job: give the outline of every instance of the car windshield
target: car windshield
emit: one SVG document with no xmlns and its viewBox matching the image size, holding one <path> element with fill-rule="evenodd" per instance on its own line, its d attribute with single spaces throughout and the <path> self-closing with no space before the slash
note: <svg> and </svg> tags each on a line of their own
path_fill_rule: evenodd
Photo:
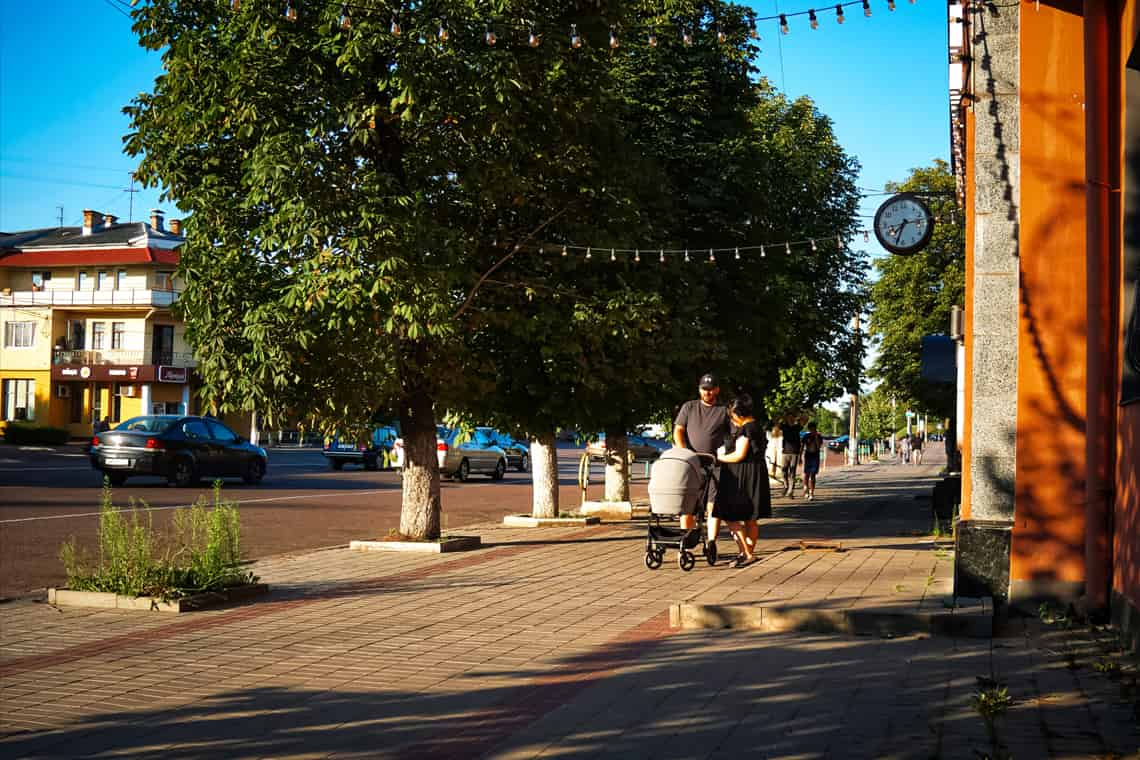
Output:
<svg viewBox="0 0 1140 760">
<path fill-rule="evenodd" d="M 149 433 L 164 433 L 177 421 L 178 417 L 166 416 L 141 416 L 128 419 L 116 426 L 115 430 L 135 431 Z"/>
</svg>

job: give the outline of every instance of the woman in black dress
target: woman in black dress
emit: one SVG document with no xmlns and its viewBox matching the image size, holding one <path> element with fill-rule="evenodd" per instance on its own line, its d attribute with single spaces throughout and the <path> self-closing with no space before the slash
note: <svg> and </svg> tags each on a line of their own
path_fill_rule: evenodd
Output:
<svg viewBox="0 0 1140 760">
<path fill-rule="evenodd" d="M 772 513 L 768 474 L 765 462 L 766 436 L 753 417 L 753 404 L 750 396 L 741 393 L 730 406 L 732 450 L 717 456 L 722 464 L 713 515 L 726 521 L 740 551 L 733 566 L 742 567 L 755 561 L 755 548 L 758 537 L 758 519 L 770 517 Z"/>
</svg>

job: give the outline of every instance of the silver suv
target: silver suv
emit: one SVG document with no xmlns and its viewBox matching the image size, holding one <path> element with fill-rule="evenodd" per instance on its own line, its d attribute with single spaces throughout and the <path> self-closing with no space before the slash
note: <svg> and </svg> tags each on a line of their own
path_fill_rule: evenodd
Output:
<svg viewBox="0 0 1140 760">
<path fill-rule="evenodd" d="M 485 474 L 496 480 L 503 479 L 507 469 L 507 456 L 503 449 L 498 446 L 493 436 L 487 434 L 486 429 L 478 429 L 468 436 L 461 429 L 437 425 L 437 450 L 438 464 L 441 475 L 465 482 L 471 474 Z M 396 440 L 393 446 L 396 467 L 402 470 L 404 463 L 403 439 Z"/>
</svg>

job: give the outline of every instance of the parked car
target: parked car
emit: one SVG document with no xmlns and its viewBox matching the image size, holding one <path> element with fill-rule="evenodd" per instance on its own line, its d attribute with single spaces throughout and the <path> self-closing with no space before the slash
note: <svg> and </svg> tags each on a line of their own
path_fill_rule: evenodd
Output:
<svg viewBox="0 0 1140 760">
<path fill-rule="evenodd" d="M 634 454 L 634 461 L 652 461 L 659 457 L 662 452 L 669 448 L 669 443 L 663 439 L 652 438 L 631 433 L 627 435 L 627 449 Z M 605 433 L 600 433 L 586 445 L 586 451 L 592 460 L 604 460 L 606 450 Z"/>
<path fill-rule="evenodd" d="M 505 451 L 486 435 L 479 432 L 490 428 L 477 429 L 474 434 L 468 435 L 459 428 L 450 428 L 445 425 L 437 425 L 437 454 L 439 469 L 443 476 L 465 482 L 471 474 L 486 474 L 496 480 L 501 480 L 505 475 L 507 468 L 507 457 Z M 399 437 L 394 443 L 393 450 L 398 467 L 403 470 L 405 459 L 404 441 Z"/>
<path fill-rule="evenodd" d="M 508 468 L 514 469 L 520 472 L 527 472 L 531 470 L 529 443 L 515 440 L 512 436 L 490 428 L 481 427 L 476 429 L 476 433 L 483 431 L 488 439 L 503 449 L 506 455 Z"/>
<path fill-rule="evenodd" d="M 113 486 L 122 485 L 129 477 L 145 475 L 163 477 L 176 486 L 190 486 L 202 478 L 240 477 L 248 484 L 260 483 L 267 470 L 268 458 L 265 449 L 251 444 L 218 420 L 208 417 L 169 415 L 150 415 L 130 418 L 111 430 L 101 432 L 92 439 L 90 458 L 93 467 L 104 475 Z"/>
<path fill-rule="evenodd" d="M 322 452 L 333 470 L 341 470 L 345 464 L 357 464 L 368 470 L 376 470 L 383 466 L 389 466 L 393 444 L 398 437 L 398 432 L 392 426 L 381 426 L 375 428 L 365 440 L 357 440 L 337 434 L 327 441 Z"/>
<path fill-rule="evenodd" d="M 846 433 L 845 435 L 841 435 L 827 442 L 827 447 L 832 450 L 837 451 L 846 450 L 850 436 Z"/>
</svg>

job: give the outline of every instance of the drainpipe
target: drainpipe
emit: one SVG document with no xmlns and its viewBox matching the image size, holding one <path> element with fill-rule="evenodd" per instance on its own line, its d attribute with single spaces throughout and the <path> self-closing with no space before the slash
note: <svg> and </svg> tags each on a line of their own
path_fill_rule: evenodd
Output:
<svg viewBox="0 0 1140 760">
<path fill-rule="evenodd" d="M 1108 608 L 1112 571 L 1112 537 L 1113 481 L 1115 470 L 1115 402 L 1117 385 L 1115 351 L 1119 331 L 1114 306 L 1118 269 L 1114 254 L 1114 206 L 1119 203 L 1120 184 L 1117 176 L 1120 157 L 1119 124 L 1112 118 L 1120 113 L 1118 105 L 1120 56 L 1111 18 L 1117 17 L 1116 3 L 1106 0 L 1084 0 L 1086 180 L 1087 226 L 1086 238 L 1087 292 L 1086 406 L 1087 412 L 1085 447 L 1087 477 L 1086 484 L 1085 567 L 1087 605 L 1090 613 L 1102 613 Z"/>
</svg>

